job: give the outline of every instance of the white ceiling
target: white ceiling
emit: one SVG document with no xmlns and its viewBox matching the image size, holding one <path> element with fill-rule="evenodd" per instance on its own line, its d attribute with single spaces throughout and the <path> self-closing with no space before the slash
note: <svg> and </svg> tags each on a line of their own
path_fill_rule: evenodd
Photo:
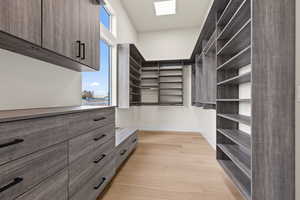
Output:
<svg viewBox="0 0 300 200">
<path fill-rule="evenodd" d="M 185 28 L 200 27 L 202 24 L 206 16 L 211 5 L 212 0 L 177 0 L 177 14 L 168 16 L 156 16 L 155 13 L 153 4 L 154 0 L 121 0 L 121 1 L 131 20 L 137 31 L 138 32 L 160 31 L 161 30 L 176 29 Z"/>
</svg>

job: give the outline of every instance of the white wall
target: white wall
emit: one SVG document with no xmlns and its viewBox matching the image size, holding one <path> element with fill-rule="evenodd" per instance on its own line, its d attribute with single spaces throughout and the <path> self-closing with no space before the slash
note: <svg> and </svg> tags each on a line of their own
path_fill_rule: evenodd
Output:
<svg viewBox="0 0 300 200">
<path fill-rule="evenodd" d="M 195 46 L 197 40 L 200 32 L 200 27 L 194 27 L 196 28 L 184 29 L 178 29 L 165 31 L 153 32 L 147 32 L 139 33 L 138 37 L 139 41 L 140 49 L 146 59 L 150 60 L 161 60 L 176 59 L 180 58 L 181 59 L 189 59 Z"/>
<path fill-rule="evenodd" d="M 13 109 L 38 108 L 41 107 L 66 106 L 81 105 L 81 78 L 80 73 L 65 69 L 58 66 L 7 51 L 0 49 L 0 92 L 1 96 L 0 101 L 0 110 Z"/>
<path fill-rule="evenodd" d="M 296 132 L 295 130 L 296 136 L 296 200 L 300 200 L 300 134 L 300 98 L 297 98 L 296 105 Z M 296 89 L 297 91 L 297 86 L 300 86 L 300 1 L 296 0 Z M 296 95 L 300 97 L 300 88 L 297 92 L 296 90 Z"/>
</svg>

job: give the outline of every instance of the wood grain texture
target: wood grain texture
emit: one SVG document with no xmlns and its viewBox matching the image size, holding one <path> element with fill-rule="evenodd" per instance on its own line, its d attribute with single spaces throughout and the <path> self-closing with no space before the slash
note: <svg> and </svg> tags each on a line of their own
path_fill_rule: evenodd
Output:
<svg viewBox="0 0 300 200">
<path fill-rule="evenodd" d="M 99 9 L 99 5 L 96 0 L 79 0 L 80 4 L 80 41 L 82 41 L 85 45 L 85 59 L 81 59 L 81 62 L 87 65 L 96 70 L 100 70 L 100 24 Z"/>
<path fill-rule="evenodd" d="M 252 138 L 253 194 L 253 200 L 269 199 L 276 200 L 295 200 L 295 0 L 252 0 L 253 9 L 252 13 L 253 19 L 253 32 L 252 79 L 253 82 L 252 87 Z"/>
<path fill-rule="evenodd" d="M 172 200 L 181 200 L 185 199 L 192 200 L 199 200 L 199 198 L 207 200 L 215 200 L 219 199 L 226 200 L 241 200 L 243 199 L 230 181 L 226 177 L 215 159 L 215 152 L 201 135 L 196 133 L 154 132 L 139 132 L 139 143 L 136 150 L 129 159 L 116 176 L 112 183 L 111 187 L 103 197 L 98 199 L 107 200 Z"/>
<path fill-rule="evenodd" d="M 41 19 L 41 0 L 0 0 L 0 31 L 2 31 L 10 34 L 40 46 L 41 44 L 41 36 L 42 36 L 41 32 L 42 28 Z"/>
<path fill-rule="evenodd" d="M 53 175 L 66 167 L 68 162 L 67 157 L 67 143 L 63 143 L 39 152 L 1 166 L 0 169 L 0 185 L 3 187 L 8 184 L 12 182 L 16 178 L 22 178 L 23 181 L 15 185 L 0 193 L 0 199 L 6 200 L 10 200 L 14 199 L 21 194 L 29 190 L 47 178 Z"/>
<path fill-rule="evenodd" d="M 68 200 L 68 171 L 66 167 L 65 169 L 61 171 L 52 177 L 46 180 L 40 184 L 24 194 L 17 198 L 16 200 Z"/>
<path fill-rule="evenodd" d="M 75 56 L 79 55 L 79 45 L 75 42 L 80 39 L 79 36 L 79 28 L 80 24 L 79 15 L 79 0 L 43 0 L 43 38 L 42 43 L 42 47 L 48 49 L 72 59 L 79 59 Z"/>
<path fill-rule="evenodd" d="M 68 122 L 65 116 L 59 116 L 55 117 L 43 118 L 28 120 L 16 121 L 14 122 L 0 123 L 0 144 L 3 144 L 11 142 L 15 140 L 23 140 L 22 142 L 12 145 L 0 148 L 0 165 L 12 160 L 14 160 L 21 157 L 50 146 L 67 140 L 69 136 L 68 135 Z"/>
<path fill-rule="evenodd" d="M 97 148 L 92 149 L 92 150 L 71 163 L 69 167 L 69 173 L 70 177 L 69 186 L 69 194 L 70 198 L 75 195 L 76 197 L 76 193 L 88 183 L 103 167 L 105 165 L 111 161 L 111 160 L 115 160 L 114 148 L 115 144 L 115 141 L 116 140 L 112 139 L 105 144 Z M 100 162 L 96 163 L 93 162 L 97 160 Z M 106 156 L 101 159 L 104 154 Z"/>
</svg>

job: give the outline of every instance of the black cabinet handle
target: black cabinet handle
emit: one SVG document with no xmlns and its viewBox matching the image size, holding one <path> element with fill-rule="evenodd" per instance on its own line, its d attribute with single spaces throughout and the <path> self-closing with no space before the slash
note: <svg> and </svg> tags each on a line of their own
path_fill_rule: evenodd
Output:
<svg viewBox="0 0 300 200">
<path fill-rule="evenodd" d="M 94 138 L 94 141 L 98 141 L 104 138 L 105 137 L 107 136 L 104 134 L 96 138 Z"/>
<path fill-rule="evenodd" d="M 104 154 L 102 154 L 100 158 L 94 161 L 95 164 L 97 164 L 107 156 Z"/>
<path fill-rule="evenodd" d="M 78 45 L 78 53 L 76 57 L 79 58 L 81 57 L 81 42 L 82 41 L 78 40 L 76 42 Z"/>
<path fill-rule="evenodd" d="M 93 188 L 96 190 L 97 190 L 103 185 L 106 180 L 106 178 L 104 177 L 102 178 L 100 183 Z"/>
<path fill-rule="evenodd" d="M 13 140 L 13 141 L 2 144 L 0 144 L 0 148 L 4 148 L 5 147 L 14 145 L 24 142 L 24 140 L 22 139 L 17 139 Z"/>
<path fill-rule="evenodd" d="M 94 119 L 95 122 L 105 120 L 107 118 L 105 117 L 102 117 Z"/>
<path fill-rule="evenodd" d="M 125 154 L 127 151 L 125 148 L 120 154 L 121 156 L 125 155 Z"/>
<path fill-rule="evenodd" d="M 132 142 L 132 143 L 136 143 L 137 141 L 136 137 Z"/>
<path fill-rule="evenodd" d="M 82 55 L 81 60 L 85 60 L 86 58 L 86 47 L 85 43 L 81 43 L 82 51 L 83 52 Z"/>
<path fill-rule="evenodd" d="M 18 177 L 16 178 L 10 183 L 0 188 L 0 193 L 1 193 L 18 184 L 22 182 L 23 180 L 23 178 Z"/>
</svg>

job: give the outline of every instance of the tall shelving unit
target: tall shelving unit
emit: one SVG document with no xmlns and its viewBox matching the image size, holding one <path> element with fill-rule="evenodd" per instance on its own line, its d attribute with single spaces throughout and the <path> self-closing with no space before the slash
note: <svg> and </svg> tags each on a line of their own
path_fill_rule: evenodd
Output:
<svg viewBox="0 0 300 200">
<path fill-rule="evenodd" d="M 216 108 L 217 130 L 216 134 L 217 144 L 217 159 L 224 171 L 236 186 L 246 200 L 295 200 L 295 69 L 295 0 L 215 0 L 206 20 L 191 58 L 195 63 L 193 71 L 193 104 L 203 106 L 206 102 L 202 100 L 206 98 L 207 92 L 211 91 L 205 79 L 214 72 L 205 71 L 205 63 L 210 62 L 216 73 Z M 210 52 L 211 56 L 207 61 L 206 57 Z"/>
</svg>

